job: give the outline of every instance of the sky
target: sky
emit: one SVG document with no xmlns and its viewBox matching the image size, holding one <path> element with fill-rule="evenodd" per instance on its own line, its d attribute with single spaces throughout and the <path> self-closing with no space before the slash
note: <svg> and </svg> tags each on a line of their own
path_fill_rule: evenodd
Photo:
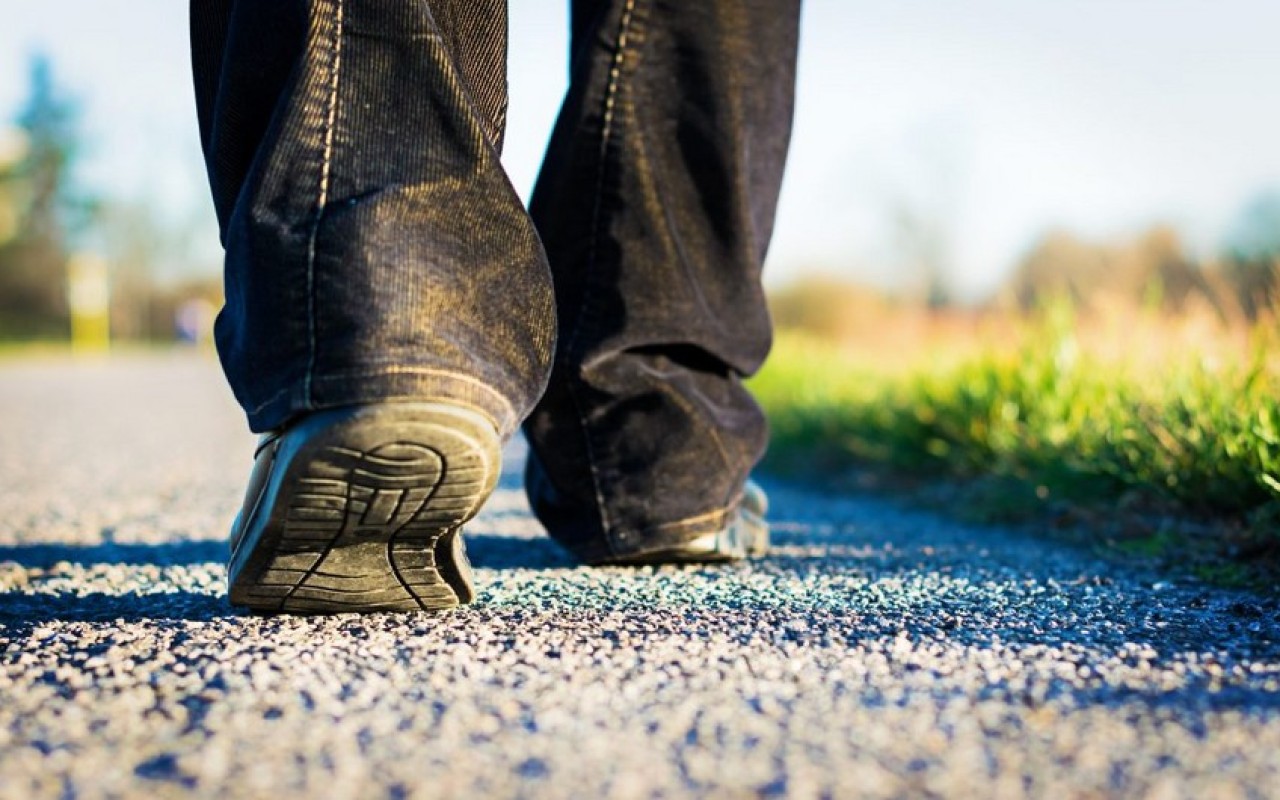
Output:
<svg viewBox="0 0 1280 800">
<path fill-rule="evenodd" d="M 1156 223 L 1174 224 L 1199 255 L 1212 255 L 1247 201 L 1280 182 L 1280 3 L 1270 0 L 899 0 L 805 0 L 795 126 L 766 281 L 775 286 L 815 272 L 898 289 L 914 280 L 902 220 L 922 220 L 935 234 L 948 281 L 959 296 L 977 299 L 997 285 L 1040 235 L 1057 228 L 1100 239 L 1128 236 Z M 29 56 L 39 50 L 51 55 L 59 82 L 82 100 L 91 147 L 82 174 L 88 184 L 116 198 L 149 200 L 174 220 L 196 220 L 198 261 L 216 270 L 218 247 L 200 159 L 190 85 L 186 4 L 177 0 L 15 0 L 10 0 L 0 25 L 0 119 L 10 119 L 25 96 Z M 566 3 L 555 0 L 511 0 L 510 108 L 505 163 L 515 185 L 527 196 L 565 85 Z"/>
</svg>

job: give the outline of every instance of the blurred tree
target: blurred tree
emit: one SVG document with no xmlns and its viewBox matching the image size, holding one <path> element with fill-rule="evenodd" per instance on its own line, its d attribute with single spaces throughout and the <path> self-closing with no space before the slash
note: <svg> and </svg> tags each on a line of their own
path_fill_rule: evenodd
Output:
<svg viewBox="0 0 1280 800">
<path fill-rule="evenodd" d="M 1243 259 L 1260 259 L 1273 257 L 1280 253 L 1280 189 L 1274 189 L 1258 195 L 1242 210 L 1228 237 L 1227 247 L 1231 255 Z"/>
<path fill-rule="evenodd" d="M 1090 242 L 1064 231 L 1053 231 L 1041 238 L 1024 257 L 1002 291 L 1002 302 L 1024 311 L 1039 309 L 1049 302 L 1066 300 L 1074 307 L 1086 311 L 1131 309 L 1142 309 L 1178 314 L 1200 304 L 1218 308 L 1218 299 L 1198 264 L 1188 256 L 1176 229 L 1158 224 L 1130 240 L 1111 243 Z"/>
<path fill-rule="evenodd" d="M 1188 255 L 1181 237 L 1176 229 L 1167 225 L 1156 225 L 1129 242 L 1116 248 L 1112 258 L 1114 277 L 1113 297 L 1122 304 L 1136 303 L 1148 310 L 1172 314 L 1181 314 L 1200 304 L 1217 307 L 1216 300 L 1199 264 Z"/>
<path fill-rule="evenodd" d="M 1236 297 L 1241 309 L 1248 319 L 1255 320 L 1269 309 L 1275 308 L 1280 299 L 1280 190 L 1273 190 L 1259 195 L 1243 209 L 1227 238 L 1226 250 L 1221 268 Z"/>
<path fill-rule="evenodd" d="M 1089 292 L 1103 281 L 1109 266 L 1109 253 L 1105 247 L 1084 240 L 1067 231 L 1055 230 L 1044 235 L 1023 258 L 1002 291 L 1002 301 L 1026 312 L 1039 308 L 1048 302 L 1065 299 L 1076 307 L 1086 306 Z"/>
<path fill-rule="evenodd" d="M 57 85 L 50 60 L 41 54 L 31 59 L 28 98 L 15 119 L 23 144 L 19 158 L 0 173 L 0 193 L 10 199 L 16 221 L 11 237 L 0 245 L 0 338 L 64 336 L 67 328 L 65 265 L 74 243 L 91 222 L 97 205 L 74 181 L 74 169 L 82 147 L 79 128 L 80 104 Z"/>
<path fill-rule="evenodd" d="M 952 295 L 945 279 L 949 272 L 951 243 L 949 220 L 938 209 L 916 206 L 901 201 L 893 211 L 892 220 L 895 246 L 909 273 L 914 276 L 919 285 L 913 293 L 918 294 L 929 309 L 940 309 L 952 305 Z"/>
<path fill-rule="evenodd" d="M 16 128 L 0 128 L 0 247 L 10 241 L 17 234 L 19 219 L 19 201 L 16 176 L 17 165 L 25 153 L 26 139 L 24 135 Z"/>
</svg>

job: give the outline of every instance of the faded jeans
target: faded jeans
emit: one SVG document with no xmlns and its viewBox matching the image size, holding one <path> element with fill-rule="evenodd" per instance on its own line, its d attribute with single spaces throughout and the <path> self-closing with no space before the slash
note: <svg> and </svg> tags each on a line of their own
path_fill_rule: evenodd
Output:
<svg viewBox="0 0 1280 800">
<path fill-rule="evenodd" d="M 445 400 L 484 412 L 505 438 L 522 424 L 531 448 L 525 482 L 533 509 L 552 535 L 586 561 L 604 561 L 670 547 L 724 526 L 768 438 L 763 414 L 741 382 L 761 366 L 772 338 L 759 275 L 772 228 L 791 124 L 800 0 L 573 0 L 571 82 L 527 212 L 499 164 L 506 109 L 506 5 L 498 0 L 191 0 L 192 54 L 202 143 L 225 251 L 226 304 L 216 323 L 216 341 L 226 375 L 254 430 L 273 429 L 312 409 L 411 399 Z"/>
</svg>

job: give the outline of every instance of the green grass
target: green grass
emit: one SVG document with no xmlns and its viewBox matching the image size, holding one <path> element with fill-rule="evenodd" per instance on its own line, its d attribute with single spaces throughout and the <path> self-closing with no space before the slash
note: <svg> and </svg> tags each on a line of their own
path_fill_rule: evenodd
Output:
<svg viewBox="0 0 1280 800">
<path fill-rule="evenodd" d="M 770 417 L 773 439 L 765 467 L 785 474 L 834 477 L 871 474 L 890 486 L 935 499 L 963 517 L 1010 522 L 1049 522 L 1125 554 L 1169 560 L 1191 558 L 1200 572 L 1234 569 L 1208 563 L 1249 561 L 1269 569 L 1280 564 L 1280 372 L 1267 366 L 1264 348 L 1228 366 L 1210 367 L 1191 356 L 1162 359 L 1162 365 L 1119 364 L 1083 354 L 1071 333 L 1044 329 L 1027 332 L 1015 346 L 976 351 L 945 365 L 922 359 L 889 367 L 859 362 L 817 342 L 784 334 L 752 387 Z"/>
</svg>

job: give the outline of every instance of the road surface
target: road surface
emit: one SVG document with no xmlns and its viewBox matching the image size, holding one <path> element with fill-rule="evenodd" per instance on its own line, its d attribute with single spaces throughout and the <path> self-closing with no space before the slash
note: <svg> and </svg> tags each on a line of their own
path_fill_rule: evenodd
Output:
<svg viewBox="0 0 1280 800">
<path fill-rule="evenodd" d="M 467 532 L 480 590 L 478 604 L 449 613 L 319 617 L 253 617 L 230 609 L 224 597 L 224 537 L 250 465 L 252 443 L 211 359 L 178 353 L 126 356 L 107 361 L 18 358 L 0 367 L 0 797 L 190 796 L 299 797 L 1072 797 L 1225 798 L 1280 797 L 1280 610 L 1273 599 L 1179 583 L 1006 531 L 968 527 L 879 501 L 770 482 L 776 546 L 771 557 L 748 565 L 710 568 L 579 568 L 538 531 L 519 489 L 519 444 L 510 448 L 504 483 Z"/>
</svg>

